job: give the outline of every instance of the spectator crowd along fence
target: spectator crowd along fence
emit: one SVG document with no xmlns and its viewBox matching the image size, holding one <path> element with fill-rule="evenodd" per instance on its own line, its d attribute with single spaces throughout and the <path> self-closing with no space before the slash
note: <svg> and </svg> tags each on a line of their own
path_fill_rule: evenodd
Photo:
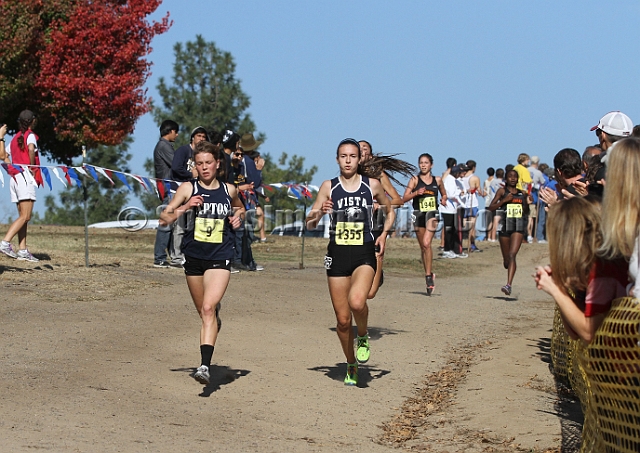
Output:
<svg viewBox="0 0 640 453">
<path fill-rule="evenodd" d="M 557 379 L 569 385 L 579 398 L 584 416 L 582 435 L 581 453 L 621 452 L 640 453 L 640 300 L 628 297 L 614 300 L 609 311 L 591 343 L 587 344 L 580 340 L 572 340 L 565 331 L 560 314 L 557 308 L 554 317 L 551 346 L 552 371 Z"/>
</svg>

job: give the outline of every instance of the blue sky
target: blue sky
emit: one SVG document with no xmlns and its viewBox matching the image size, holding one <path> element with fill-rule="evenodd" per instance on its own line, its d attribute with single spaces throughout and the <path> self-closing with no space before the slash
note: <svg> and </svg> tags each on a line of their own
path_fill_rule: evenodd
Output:
<svg viewBox="0 0 640 453">
<path fill-rule="evenodd" d="M 305 156 L 307 166 L 319 166 L 313 184 L 336 175 L 335 146 L 344 137 L 369 140 L 377 153 L 404 153 L 404 158 L 416 164 L 418 155 L 426 151 L 433 155 L 435 172 L 441 174 L 446 158 L 475 159 L 482 178 L 487 167 L 503 167 L 523 151 L 550 163 L 554 154 L 565 146 L 581 150 L 598 141 L 589 129 L 608 111 L 620 109 L 640 124 L 639 60 L 634 51 L 640 41 L 639 1 L 453 1 L 443 2 L 394 0 L 300 2 L 292 0 L 222 2 L 165 0 L 154 16 L 158 18 L 168 11 L 174 23 L 170 30 L 152 41 L 152 74 L 146 85 L 150 96 L 159 100 L 155 89 L 160 75 L 171 81 L 174 43 L 192 40 L 199 34 L 234 56 L 243 90 L 252 98 L 249 111 L 259 130 L 268 136 L 260 150 L 277 158 L 283 152 Z M 134 173 L 144 174 L 143 161 L 152 155 L 159 129 L 148 113 L 136 123 L 131 165 Z M 15 213 L 5 184 L 0 210 L 0 221 Z M 40 189 L 36 206 L 42 211 L 47 190 Z"/>
</svg>

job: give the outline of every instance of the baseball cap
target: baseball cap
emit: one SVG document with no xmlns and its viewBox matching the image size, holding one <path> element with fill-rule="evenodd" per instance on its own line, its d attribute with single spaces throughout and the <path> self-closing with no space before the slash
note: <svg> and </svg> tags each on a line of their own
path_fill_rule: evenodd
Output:
<svg viewBox="0 0 640 453">
<path fill-rule="evenodd" d="M 532 156 L 530 159 L 531 163 L 534 164 L 538 164 L 540 159 L 539 158 L 538 156 Z"/>
<path fill-rule="evenodd" d="M 602 117 L 596 126 L 594 126 L 589 130 L 593 131 L 599 129 L 610 135 L 617 136 L 630 136 L 633 128 L 633 121 L 626 115 L 619 111 L 612 111 Z"/>
<path fill-rule="evenodd" d="M 454 165 L 451 170 L 451 173 L 459 173 L 466 170 L 460 165 Z"/>
<path fill-rule="evenodd" d="M 209 135 L 207 131 L 204 127 L 200 126 L 199 126 L 195 128 L 194 128 L 192 132 L 191 131 L 190 139 L 193 140 L 193 137 L 198 133 L 204 133 L 206 138 L 204 139 L 208 141 L 209 141 Z"/>
<path fill-rule="evenodd" d="M 28 110 L 23 110 L 19 115 L 19 120 L 27 122 L 31 122 L 36 117 L 34 113 L 32 111 Z"/>
</svg>

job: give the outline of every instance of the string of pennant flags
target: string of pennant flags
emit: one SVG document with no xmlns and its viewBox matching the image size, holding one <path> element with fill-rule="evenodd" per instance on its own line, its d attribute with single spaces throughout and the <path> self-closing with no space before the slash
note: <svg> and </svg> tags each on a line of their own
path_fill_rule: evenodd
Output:
<svg viewBox="0 0 640 453">
<path fill-rule="evenodd" d="M 86 163 L 81 166 L 70 166 L 60 165 L 52 166 L 0 163 L 2 167 L 10 178 L 22 173 L 26 180 L 44 188 L 45 183 L 52 191 L 52 174 L 64 187 L 71 186 L 83 187 L 81 177 L 98 182 L 100 174 L 114 186 L 116 179 L 123 183 L 129 190 L 134 191 L 127 177 L 138 183 L 147 191 L 154 191 L 160 199 L 164 199 L 166 195 L 170 193 L 172 185 L 177 188 L 181 182 L 165 179 L 161 179 L 138 175 L 92 165 Z M 264 195 L 264 190 L 271 192 L 286 186 L 288 196 L 300 200 L 304 198 L 312 199 L 312 191 L 318 192 L 318 186 L 289 182 L 264 184 L 255 189 Z M 0 171 L 0 183 L 3 188 L 5 184 L 3 172 Z"/>
</svg>

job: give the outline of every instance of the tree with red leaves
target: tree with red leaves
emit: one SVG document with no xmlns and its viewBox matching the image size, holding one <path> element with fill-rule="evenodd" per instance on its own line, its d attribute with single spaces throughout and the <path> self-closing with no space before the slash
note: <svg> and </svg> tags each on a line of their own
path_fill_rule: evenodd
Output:
<svg viewBox="0 0 640 453">
<path fill-rule="evenodd" d="M 162 0 L 105 0 L 98 2 L 87 0 L 1 0 L 0 5 L 0 16 L 5 19 L 0 26 L 0 91 L 0 121 L 13 127 L 20 110 L 28 108 L 38 113 L 39 144 L 42 150 L 58 161 L 67 162 L 80 153 L 81 145 L 93 147 L 99 144 L 116 145 L 132 132 L 137 119 L 149 110 L 150 105 L 143 86 L 150 73 L 150 64 L 145 58 L 151 51 L 150 43 L 153 37 L 166 31 L 171 25 L 167 15 L 159 22 L 149 23 L 146 18 L 158 8 Z"/>
</svg>

